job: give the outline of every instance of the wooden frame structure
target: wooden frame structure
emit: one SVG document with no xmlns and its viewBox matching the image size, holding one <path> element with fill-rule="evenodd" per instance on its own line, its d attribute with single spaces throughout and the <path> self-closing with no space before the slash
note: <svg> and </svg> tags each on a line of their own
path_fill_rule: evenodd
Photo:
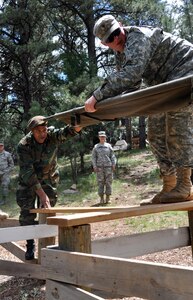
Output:
<svg viewBox="0 0 193 300">
<path fill-rule="evenodd" d="M 192 241 L 193 233 L 193 201 L 174 204 L 161 204 L 145 206 L 119 207 L 54 208 L 50 209 L 33 210 L 33 212 L 39 213 L 40 225 L 21 227 L 17 226 L 11 227 L 16 221 L 8 219 L 0 222 L 0 244 L 19 258 L 21 262 L 0 260 L 0 275 L 4 275 L 42 279 L 46 279 L 46 300 L 53 300 L 58 299 L 79 300 L 104 299 L 133 296 L 155 300 L 159 299 L 170 300 L 193 300 L 193 288 L 192 284 L 193 268 L 168 264 L 154 263 L 135 259 L 136 257 L 146 254 L 193 245 Z M 174 228 L 144 233 L 103 239 L 91 241 L 91 227 L 92 223 L 164 212 L 166 211 L 188 211 L 189 227 Z M 39 248 L 44 247 L 38 254 L 38 259 L 32 264 L 26 263 L 24 259 L 24 250 L 14 242 L 37 237 L 39 241 Z M 45 248 L 53 240 L 53 236 L 58 236 L 58 245 L 52 244 Z M 43 224 L 46 219 L 48 224 Z"/>
</svg>

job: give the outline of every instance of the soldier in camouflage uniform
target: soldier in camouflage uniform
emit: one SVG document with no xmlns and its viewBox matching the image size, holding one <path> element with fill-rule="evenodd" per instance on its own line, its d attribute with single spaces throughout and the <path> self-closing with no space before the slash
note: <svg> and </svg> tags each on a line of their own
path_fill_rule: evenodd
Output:
<svg viewBox="0 0 193 300">
<path fill-rule="evenodd" d="M 94 112 L 96 102 L 102 101 L 107 98 L 126 92 L 132 91 L 140 88 L 142 81 L 148 86 L 159 84 L 186 76 L 193 75 L 193 45 L 187 41 L 179 38 L 168 33 L 159 28 L 128 26 L 130 27 L 123 27 L 112 15 L 107 15 L 100 18 L 96 23 L 94 27 L 94 35 L 100 39 L 103 45 L 107 46 L 115 51 L 116 66 L 116 70 L 106 78 L 102 86 L 95 90 L 93 94 L 85 103 L 85 110 L 88 112 Z M 193 193 L 191 179 L 191 169 L 193 166 L 193 104 L 179 110 L 171 112 L 153 115 L 148 119 L 148 137 L 150 145 L 159 165 L 163 183 L 162 190 L 152 199 L 142 202 L 141 204 L 147 204 L 177 202 L 193 200 Z"/>
<path fill-rule="evenodd" d="M 112 192 L 112 188 L 113 172 L 115 170 L 116 164 L 116 158 L 114 154 L 114 152 L 111 145 L 110 144 L 106 142 L 106 135 L 105 131 L 99 131 L 98 135 L 99 139 L 99 143 L 95 145 L 92 151 L 92 163 L 94 171 L 97 175 L 98 190 L 98 194 L 100 197 L 100 203 L 102 204 L 106 203 L 110 203 L 110 196 Z M 104 194 L 106 194 L 106 198 L 104 201 Z"/>
<path fill-rule="evenodd" d="M 19 219 L 21 226 L 28 225 L 32 225 L 38 223 L 35 222 L 36 214 L 30 213 L 30 209 L 34 209 L 37 201 L 37 207 L 41 207 L 48 208 L 55 205 L 57 201 L 57 184 L 59 179 L 59 175 L 57 167 L 57 156 L 58 146 L 63 143 L 68 139 L 76 135 L 80 131 L 81 127 L 73 127 L 67 126 L 63 128 L 57 129 L 53 127 L 47 127 L 47 122 L 43 116 L 36 116 L 29 120 L 27 127 L 28 134 L 20 140 L 17 149 L 19 168 L 20 166 L 19 175 L 19 183 L 16 194 L 17 202 L 21 209 Z M 25 257 L 28 261 L 34 258 L 35 245 L 34 240 L 27 240 L 27 249 Z"/>
<path fill-rule="evenodd" d="M 14 167 L 14 162 L 11 154 L 7 151 L 5 151 L 4 146 L 4 142 L 0 142 L 0 178 L 1 190 L 0 197 L 1 197 L 0 201 L 0 205 L 5 204 L 5 202 L 6 202 L 9 190 L 10 178 L 10 174 Z"/>
</svg>

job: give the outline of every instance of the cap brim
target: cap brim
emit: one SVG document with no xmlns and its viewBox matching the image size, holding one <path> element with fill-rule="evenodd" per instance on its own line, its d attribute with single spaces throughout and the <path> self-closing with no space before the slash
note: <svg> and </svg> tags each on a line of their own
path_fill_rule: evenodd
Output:
<svg viewBox="0 0 193 300">
<path fill-rule="evenodd" d="M 111 34 L 113 32 L 117 29 L 121 27 L 120 26 L 119 22 L 115 20 L 115 24 L 109 29 L 101 41 L 103 42 L 107 42 L 106 41 Z"/>
</svg>

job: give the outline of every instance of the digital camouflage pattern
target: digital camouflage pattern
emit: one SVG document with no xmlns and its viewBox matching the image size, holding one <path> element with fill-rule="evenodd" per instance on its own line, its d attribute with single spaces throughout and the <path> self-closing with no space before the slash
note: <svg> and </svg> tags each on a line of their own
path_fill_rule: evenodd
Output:
<svg viewBox="0 0 193 300">
<path fill-rule="evenodd" d="M 106 78 L 103 85 L 93 92 L 94 95 L 98 101 L 127 92 L 141 88 L 142 81 L 147 86 L 152 86 L 187 76 L 193 75 L 193 45 L 187 41 L 165 32 L 158 28 L 142 27 L 125 27 L 126 35 L 126 41 L 124 53 L 115 53 L 116 65 L 116 70 Z M 192 115 L 193 111 L 193 106 L 192 104 L 179 110 L 179 111 L 153 115 L 148 120 L 148 137 L 152 150 L 156 157 L 160 167 L 162 174 L 168 175 L 172 175 L 179 166 L 193 167 L 193 119 Z"/>
<path fill-rule="evenodd" d="M 3 200 L 3 203 L 6 199 L 8 194 L 10 181 L 10 174 L 14 167 L 14 162 L 11 153 L 10 153 L 7 151 L 3 150 L 0 154 L 0 174 L 1 192 L 1 198 L 0 200 Z"/>
<path fill-rule="evenodd" d="M 147 86 L 151 86 L 186 76 L 193 74 L 193 45 L 187 41 L 181 39 L 163 31 L 159 28 L 141 27 L 125 27 L 126 35 L 126 41 L 124 53 L 115 52 L 116 69 L 106 78 L 103 85 L 93 92 L 94 96 L 98 101 L 121 94 L 123 92 L 138 89 L 141 85 L 142 79 Z"/>
<path fill-rule="evenodd" d="M 113 170 L 113 168 L 112 167 L 116 165 L 116 158 L 113 150 L 111 145 L 110 144 L 105 142 L 104 144 L 100 143 L 96 144 L 93 149 L 92 152 L 92 164 L 94 169 L 96 169 L 97 180 L 98 186 L 98 192 L 99 196 L 101 196 L 105 193 L 107 195 L 111 195 L 112 191 Z"/>
<path fill-rule="evenodd" d="M 35 204 L 37 196 L 35 192 L 38 188 L 42 187 L 45 192 L 48 196 L 50 200 L 51 206 L 55 205 L 57 201 L 57 191 L 56 189 L 59 178 L 59 175 L 57 163 L 57 158 L 58 146 L 63 143 L 68 139 L 77 134 L 71 127 L 67 126 L 67 127 L 59 129 L 51 128 L 48 127 L 48 134 L 46 139 L 43 144 L 38 144 L 35 140 L 33 136 L 32 132 L 30 132 L 23 138 L 21 140 L 18 145 L 17 149 L 19 168 L 20 166 L 19 175 L 19 183 L 16 194 L 17 202 L 21 209 L 20 217 L 19 219 L 21 225 L 32 225 L 37 215 L 29 213 L 29 209 L 35 208 Z"/>
</svg>

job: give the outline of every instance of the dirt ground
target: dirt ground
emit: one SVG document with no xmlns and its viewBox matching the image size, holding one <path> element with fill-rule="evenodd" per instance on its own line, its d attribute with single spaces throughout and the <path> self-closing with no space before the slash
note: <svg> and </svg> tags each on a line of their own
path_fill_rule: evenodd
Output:
<svg viewBox="0 0 193 300">
<path fill-rule="evenodd" d="M 4 276 L 0 276 L 0 300 L 45 300 L 45 282 L 40 280 L 27 279 Z M 143 191 L 147 189 L 140 180 L 142 174 L 148 173 L 149 169 L 152 168 L 152 161 L 148 164 L 147 162 L 139 166 L 125 176 L 125 183 L 124 181 L 121 195 L 112 195 L 112 205 L 122 206 L 127 205 L 133 205 L 137 204 L 137 200 L 129 182 L 131 178 L 135 180 L 138 192 Z M 139 257 L 137 259 L 153 262 L 157 262 L 186 266 L 193 266 L 191 247 L 185 247 L 180 249 L 176 249 Z M 112 221 L 97 223 L 91 225 L 92 239 L 96 239 L 121 235 L 127 232 L 127 227 L 125 224 L 124 220 L 116 220 L 116 227 L 114 221 Z M 0 259 L 15 260 L 16 262 L 16 258 L 8 252 L 0 245 Z M 84 206 L 89 206 L 94 205 L 94 202 L 85 200 Z M 142 298 L 131 297 L 126 298 L 122 298 L 122 300 L 139 300 Z M 21 243 L 21 247 L 26 245 Z M 146 196 L 149 196 L 148 191 Z M 118 298 L 113 300 L 119 300 Z"/>
</svg>

